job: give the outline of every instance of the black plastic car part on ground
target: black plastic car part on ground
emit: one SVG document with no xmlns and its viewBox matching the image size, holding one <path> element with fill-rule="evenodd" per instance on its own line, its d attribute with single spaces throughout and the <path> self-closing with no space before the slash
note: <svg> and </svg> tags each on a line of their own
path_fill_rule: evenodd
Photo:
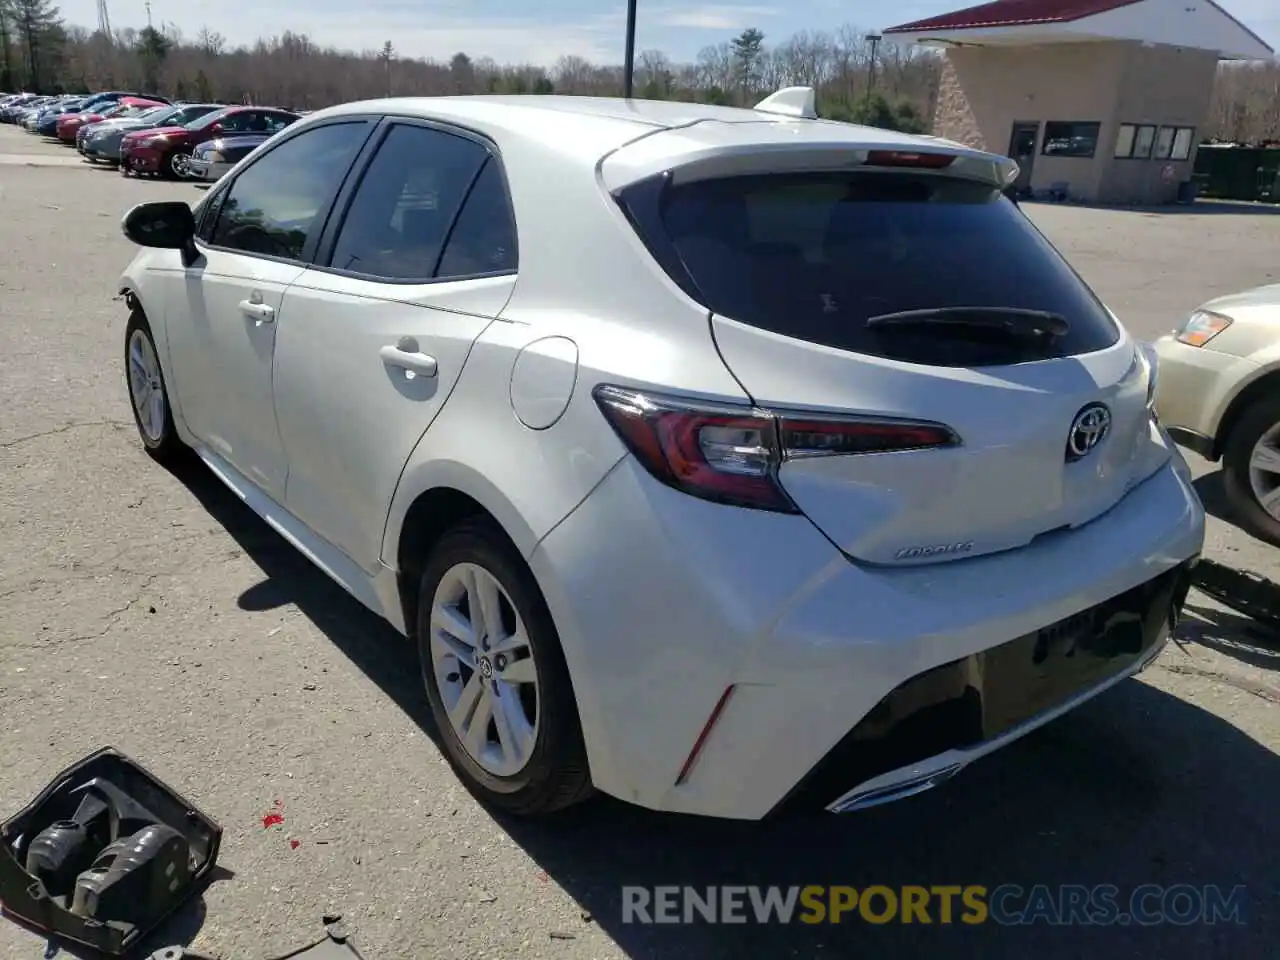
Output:
<svg viewBox="0 0 1280 960">
<path fill-rule="evenodd" d="M 1202 560 L 1195 568 L 1194 585 L 1199 589 L 1224 605 L 1261 623 L 1274 628 L 1280 628 L 1280 584 L 1253 572 L 1235 569 L 1211 560 Z"/>
<path fill-rule="evenodd" d="M 61 772 L 27 807 L 0 826 L 0 903 L 4 914 L 42 932 L 116 957 L 130 950 L 172 912 L 200 891 L 214 869 L 222 834 L 221 826 L 137 763 L 113 748 L 104 748 Z"/>
</svg>

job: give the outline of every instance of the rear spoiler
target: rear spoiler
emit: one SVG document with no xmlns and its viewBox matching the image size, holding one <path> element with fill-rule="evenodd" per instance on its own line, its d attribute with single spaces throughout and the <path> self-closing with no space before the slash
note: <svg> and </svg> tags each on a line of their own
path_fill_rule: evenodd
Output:
<svg viewBox="0 0 1280 960">
<path fill-rule="evenodd" d="M 710 117 L 645 135 L 603 157 L 598 168 L 604 187 L 612 193 L 655 175 L 670 174 L 674 183 L 733 176 L 776 173 L 835 172 L 866 166 L 916 167 L 919 171 L 973 180 L 1004 190 L 1016 180 L 1019 166 L 1011 158 L 978 150 L 953 141 L 819 119 L 816 110 L 814 89 L 808 87 L 788 87 L 768 96 L 753 108 L 761 122 L 726 122 Z M 877 158 L 895 157 L 889 164 L 876 163 Z"/>
</svg>

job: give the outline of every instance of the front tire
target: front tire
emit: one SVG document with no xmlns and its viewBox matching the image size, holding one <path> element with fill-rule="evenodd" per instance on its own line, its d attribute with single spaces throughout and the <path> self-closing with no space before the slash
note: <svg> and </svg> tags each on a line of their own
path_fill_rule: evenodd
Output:
<svg viewBox="0 0 1280 960">
<path fill-rule="evenodd" d="M 1273 545 L 1280 546 L 1280 395 L 1260 398 L 1246 408 L 1234 425 L 1224 445 L 1223 466 L 1223 484 L 1228 502 L 1241 527 L 1254 536 Z"/>
<path fill-rule="evenodd" d="M 188 175 L 188 163 L 190 155 L 180 150 L 175 150 L 165 159 L 163 167 L 168 176 L 174 179 L 186 179 Z"/>
<path fill-rule="evenodd" d="M 551 615 L 529 569 L 494 522 L 486 520 L 468 520 L 444 535 L 432 553 L 420 582 L 417 627 L 418 646 L 424 684 L 446 757 L 457 775 L 480 801 L 511 814 L 533 816 L 555 812 L 587 798 L 592 789 L 574 693 Z"/>
<path fill-rule="evenodd" d="M 126 381 L 136 426 L 146 452 L 159 463 L 173 464 L 186 453 L 187 449 L 177 434 L 165 382 L 153 336 L 145 315 L 139 307 L 134 307 L 126 327 L 125 342 L 125 363 Z"/>
</svg>

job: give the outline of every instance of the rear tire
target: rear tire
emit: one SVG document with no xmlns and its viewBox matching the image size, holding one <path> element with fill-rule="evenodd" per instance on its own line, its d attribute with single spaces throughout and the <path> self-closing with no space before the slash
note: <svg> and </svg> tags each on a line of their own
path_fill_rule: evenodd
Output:
<svg viewBox="0 0 1280 960">
<path fill-rule="evenodd" d="M 443 536 L 428 560 L 420 582 L 416 633 L 424 684 L 447 760 L 468 789 L 483 803 L 512 814 L 535 817 L 562 809 L 589 797 L 592 787 L 574 692 L 552 618 L 530 570 L 494 521 L 484 518 L 465 521 Z M 479 597 L 486 583 L 497 586 L 490 616 L 472 614 L 471 596 Z M 501 745 L 523 739 L 522 747 L 508 753 Z M 530 717 L 531 697 L 537 700 Z"/>
<path fill-rule="evenodd" d="M 1280 471 L 1280 395 L 1260 398 L 1245 409 L 1231 430 L 1224 445 L 1223 464 L 1223 483 L 1228 503 L 1240 526 L 1256 538 L 1280 547 L 1280 517 L 1272 513 L 1280 514 L 1280 474 L 1257 470 L 1254 465 L 1255 455 L 1274 449 L 1276 467 Z M 1262 500 L 1270 490 L 1276 490 L 1277 500 L 1269 512 Z"/>
</svg>

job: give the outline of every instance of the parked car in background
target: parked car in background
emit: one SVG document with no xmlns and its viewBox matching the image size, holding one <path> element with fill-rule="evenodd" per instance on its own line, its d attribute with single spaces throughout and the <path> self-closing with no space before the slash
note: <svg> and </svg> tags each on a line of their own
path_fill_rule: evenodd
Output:
<svg viewBox="0 0 1280 960">
<path fill-rule="evenodd" d="M 216 181 L 228 172 L 239 162 L 268 140 L 273 134 L 256 133 L 222 137 L 201 144 L 195 148 L 188 162 L 187 174 L 189 178 L 207 182 Z"/>
<path fill-rule="evenodd" d="M 59 96 L 38 105 L 30 107 L 23 113 L 21 124 L 28 132 L 33 132 L 38 121 L 47 113 L 60 110 L 71 104 L 80 102 L 76 98 L 65 96 Z"/>
<path fill-rule="evenodd" d="M 59 140 L 70 145 L 74 145 L 78 131 L 82 126 L 99 122 L 106 119 L 136 115 L 147 109 L 162 105 L 156 102 L 130 96 L 122 98 L 114 105 L 102 110 L 83 111 L 78 113 L 64 115 L 57 120 L 56 133 Z"/>
<path fill-rule="evenodd" d="M 82 124 L 76 132 L 75 146 L 82 156 L 85 152 L 85 145 L 89 139 L 100 131 L 105 133 L 118 128 L 122 125 L 131 125 L 129 129 L 145 129 L 153 125 L 150 121 L 172 114 L 177 108 L 167 105 L 158 105 L 138 111 L 125 111 L 118 115 L 95 122 Z"/>
<path fill-rule="evenodd" d="M 22 125 L 28 116 L 39 111 L 52 102 L 53 98 L 45 97 L 39 97 L 19 103 L 8 112 L 8 121 L 16 125 Z"/>
<path fill-rule="evenodd" d="M 1240 526 L 1260 539 L 1280 547 L 1280 284 L 1272 284 L 1211 300 L 1197 309 L 1174 331 L 1156 341 L 1160 370 L 1156 409 L 1161 422 L 1176 441 L 1211 462 L 1221 462 L 1223 486 L 1227 502 Z"/>
<path fill-rule="evenodd" d="M 748 110 L 694 104 L 565 97 L 467 97 L 359 102 L 319 111 L 264 144 L 192 206 L 180 200 L 139 205 L 122 224 L 140 250 L 120 280 L 130 314 L 121 343 L 128 401 L 144 448 L 162 462 L 194 453 L 251 508 L 351 594 L 416 641 L 421 678 L 452 769 L 485 803 L 522 815 L 546 813 L 588 796 L 592 787 L 650 808 L 756 820 L 783 806 L 854 810 L 923 791 L 1145 668 L 1167 644 L 1204 541 L 1204 515 L 1184 459 L 1153 418 L 1154 361 L 1031 222 L 1002 195 L 1014 161 L 961 146 L 816 118 L 813 91 L 791 88 Z"/>
<path fill-rule="evenodd" d="M 116 167 L 120 162 L 121 145 L 126 134 L 147 130 L 155 130 L 163 127 L 184 126 L 210 113 L 224 109 L 224 105 L 212 104 L 183 104 L 157 108 L 134 117 L 128 117 L 105 121 L 82 131 L 76 143 L 82 155 L 92 162 L 103 162 Z"/>
<path fill-rule="evenodd" d="M 35 119 L 29 122 L 32 131 L 38 135 L 48 137 L 55 137 L 57 121 L 64 115 L 80 112 L 84 109 L 84 100 L 73 100 L 59 105 L 41 110 Z"/>
<path fill-rule="evenodd" d="M 0 106 L 0 122 L 9 123 L 15 123 L 17 117 L 24 108 L 38 99 L 37 95 L 28 93 L 14 96 L 8 99 L 3 106 Z"/>
<path fill-rule="evenodd" d="M 250 133 L 275 133 L 296 121 L 298 115 L 273 108 L 236 106 L 210 113 L 189 124 L 126 134 L 121 145 L 121 172 L 126 176 L 132 173 L 167 176 L 181 178 L 186 176 L 187 164 L 193 150 L 200 144 L 227 134 Z"/>
</svg>

